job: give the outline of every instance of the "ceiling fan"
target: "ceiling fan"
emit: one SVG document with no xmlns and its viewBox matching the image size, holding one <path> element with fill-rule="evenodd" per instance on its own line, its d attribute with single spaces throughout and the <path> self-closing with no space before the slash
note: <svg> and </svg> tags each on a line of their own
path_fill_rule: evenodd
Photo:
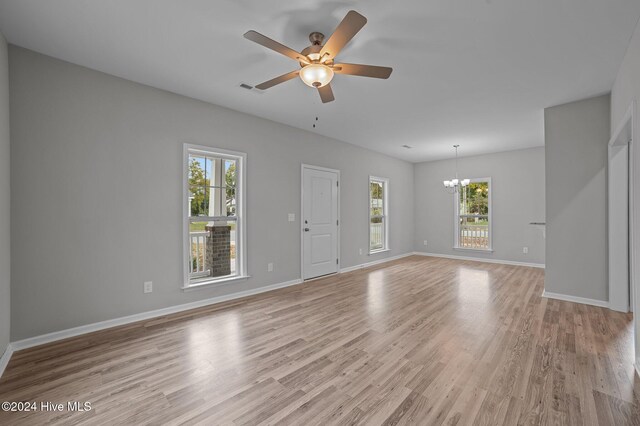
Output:
<svg viewBox="0 0 640 426">
<path fill-rule="evenodd" d="M 324 34 L 317 32 L 313 32 L 308 36 L 312 44 L 299 52 L 294 50 L 255 31 L 251 30 L 245 33 L 244 37 L 261 45 L 284 55 L 298 62 L 301 68 L 282 75 L 255 86 L 257 89 L 264 90 L 299 76 L 306 85 L 317 89 L 323 103 L 335 100 L 330 83 L 335 74 L 343 74 L 384 79 L 389 78 L 393 68 L 377 66 L 334 62 L 335 58 L 346 44 L 360 31 L 367 21 L 365 17 L 351 9 L 332 34 L 324 44 Z"/>
</svg>

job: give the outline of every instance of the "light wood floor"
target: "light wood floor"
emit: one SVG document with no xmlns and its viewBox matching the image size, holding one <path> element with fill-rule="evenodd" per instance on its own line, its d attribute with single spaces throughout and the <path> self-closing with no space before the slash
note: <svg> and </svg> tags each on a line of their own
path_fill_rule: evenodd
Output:
<svg viewBox="0 0 640 426">
<path fill-rule="evenodd" d="M 632 316 L 589 306 L 541 298 L 545 273 L 541 269 L 420 257 L 411 257 L 372 268 L 330 277 L 297 286 L 168 317 L 96 333 L 15 353 L 0 383 L 0 401 L 91 401 L 93 410 L 83 413 L 0 413 L 0 424 L 222 424 L 417 424 L 424 425 L 449 424 L 591 424 L 614 425 L 640 424 L 638 398 L 640 386 L 632 367 Z"/>
</svg>

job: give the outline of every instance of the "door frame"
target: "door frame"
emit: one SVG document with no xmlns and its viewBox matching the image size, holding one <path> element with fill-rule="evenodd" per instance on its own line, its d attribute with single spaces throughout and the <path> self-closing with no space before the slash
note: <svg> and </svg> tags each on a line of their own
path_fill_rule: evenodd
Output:
<svg viewBox="0 0 640 426">
<path fill-rule="evenodd" d="M 300 263 L 301 267 L 300 272 L 302 281 L 305 281 L 304 266 L 304 215 L 304 175 L 305 169 L 318 170 L 328 172 L 332 172 L 337 174 L 337 218 L 338 222 L 337 231 L 337 255 L 338 261 L 336 273 L 339 273 L 341 269 L 341 256 L 340 245 L 341 247 L 340 233 L 342 223 L 341 218 L 340 196 L 341 192 L 340 182 L 341 180 L 340 170 L 334 169 L 302 163 L 301 162 L 300 195 L 301 193 L 300 202 Z M 314 279 L 313 277 L 308 280 Z"/>
<path fill-rule="evenodd" d="M 635 100 L 629 107 L 622 121 L 614 133 L 608 145 L 608 269 L 609 309 L 623 312 L 637 311 L 637 301 L 639 290 L 635 270 L 635 260 L 634 256 L 636 252 L 634 244 L 635 214 L 633 193 L 634 163 L 634 132 Z M 627 224 L 627 230 L 614 226 L 619 217 L 613 213 L 618 211 L 618 203 L 626 198 L 628 205 L 626 210 Z M 627 238 L 626 256 L 620 257 L 618 254 L 619 240 Z M 622 268 L 627 269 L 627 279 L 625 280 L 615 273 Z M 627 166 L 622 168 L 619 162 Z"/>
</svg>

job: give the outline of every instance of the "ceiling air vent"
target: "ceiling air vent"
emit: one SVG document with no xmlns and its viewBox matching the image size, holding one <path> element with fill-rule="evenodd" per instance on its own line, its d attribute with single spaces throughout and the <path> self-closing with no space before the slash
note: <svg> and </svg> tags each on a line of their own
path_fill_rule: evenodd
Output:
<svg viewBox="0 0 640 426">
<path fill-rule="evenodd" d="M 241 83 L 240 86 L 240 87 L 248 90 L 252 90 L 253 88 L 254 87 L 245 83 Z"/>
</svg>

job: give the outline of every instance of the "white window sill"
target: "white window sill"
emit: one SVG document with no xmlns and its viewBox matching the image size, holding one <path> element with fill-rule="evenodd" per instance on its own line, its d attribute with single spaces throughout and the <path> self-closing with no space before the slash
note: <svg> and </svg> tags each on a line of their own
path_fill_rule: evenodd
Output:
<svg viewBox="0 0 640 426">
<path fill-rule="evenodd" d="M 488 253 L 492 253 L 494 250 L 490 248 L 489 249 L 471 248 L 457 247 L 453 247 L 453 250 L 460 251 L 477 252 Z"/>
<path fill-rule="evenodd" d="M 188 284 L 182 287 L 182 291 L 186 292 L 200 289 L 213 287 L 238 281 L 242 281 L 246 280 L 251 277 L 248 275 L 243 275 L 241 276 L 235 276 L 226 278 L 218 279 L 214 279 L 193 284 Z"/>
<path fill-rule="evenodd" d="M 384 248 L 386 249 L 382 249 L 371 251 L 370 250 L 369 255 L 373 255 L 377 254 L 391 251 L 391 249 L 389 248 Z"/>
</svg>

